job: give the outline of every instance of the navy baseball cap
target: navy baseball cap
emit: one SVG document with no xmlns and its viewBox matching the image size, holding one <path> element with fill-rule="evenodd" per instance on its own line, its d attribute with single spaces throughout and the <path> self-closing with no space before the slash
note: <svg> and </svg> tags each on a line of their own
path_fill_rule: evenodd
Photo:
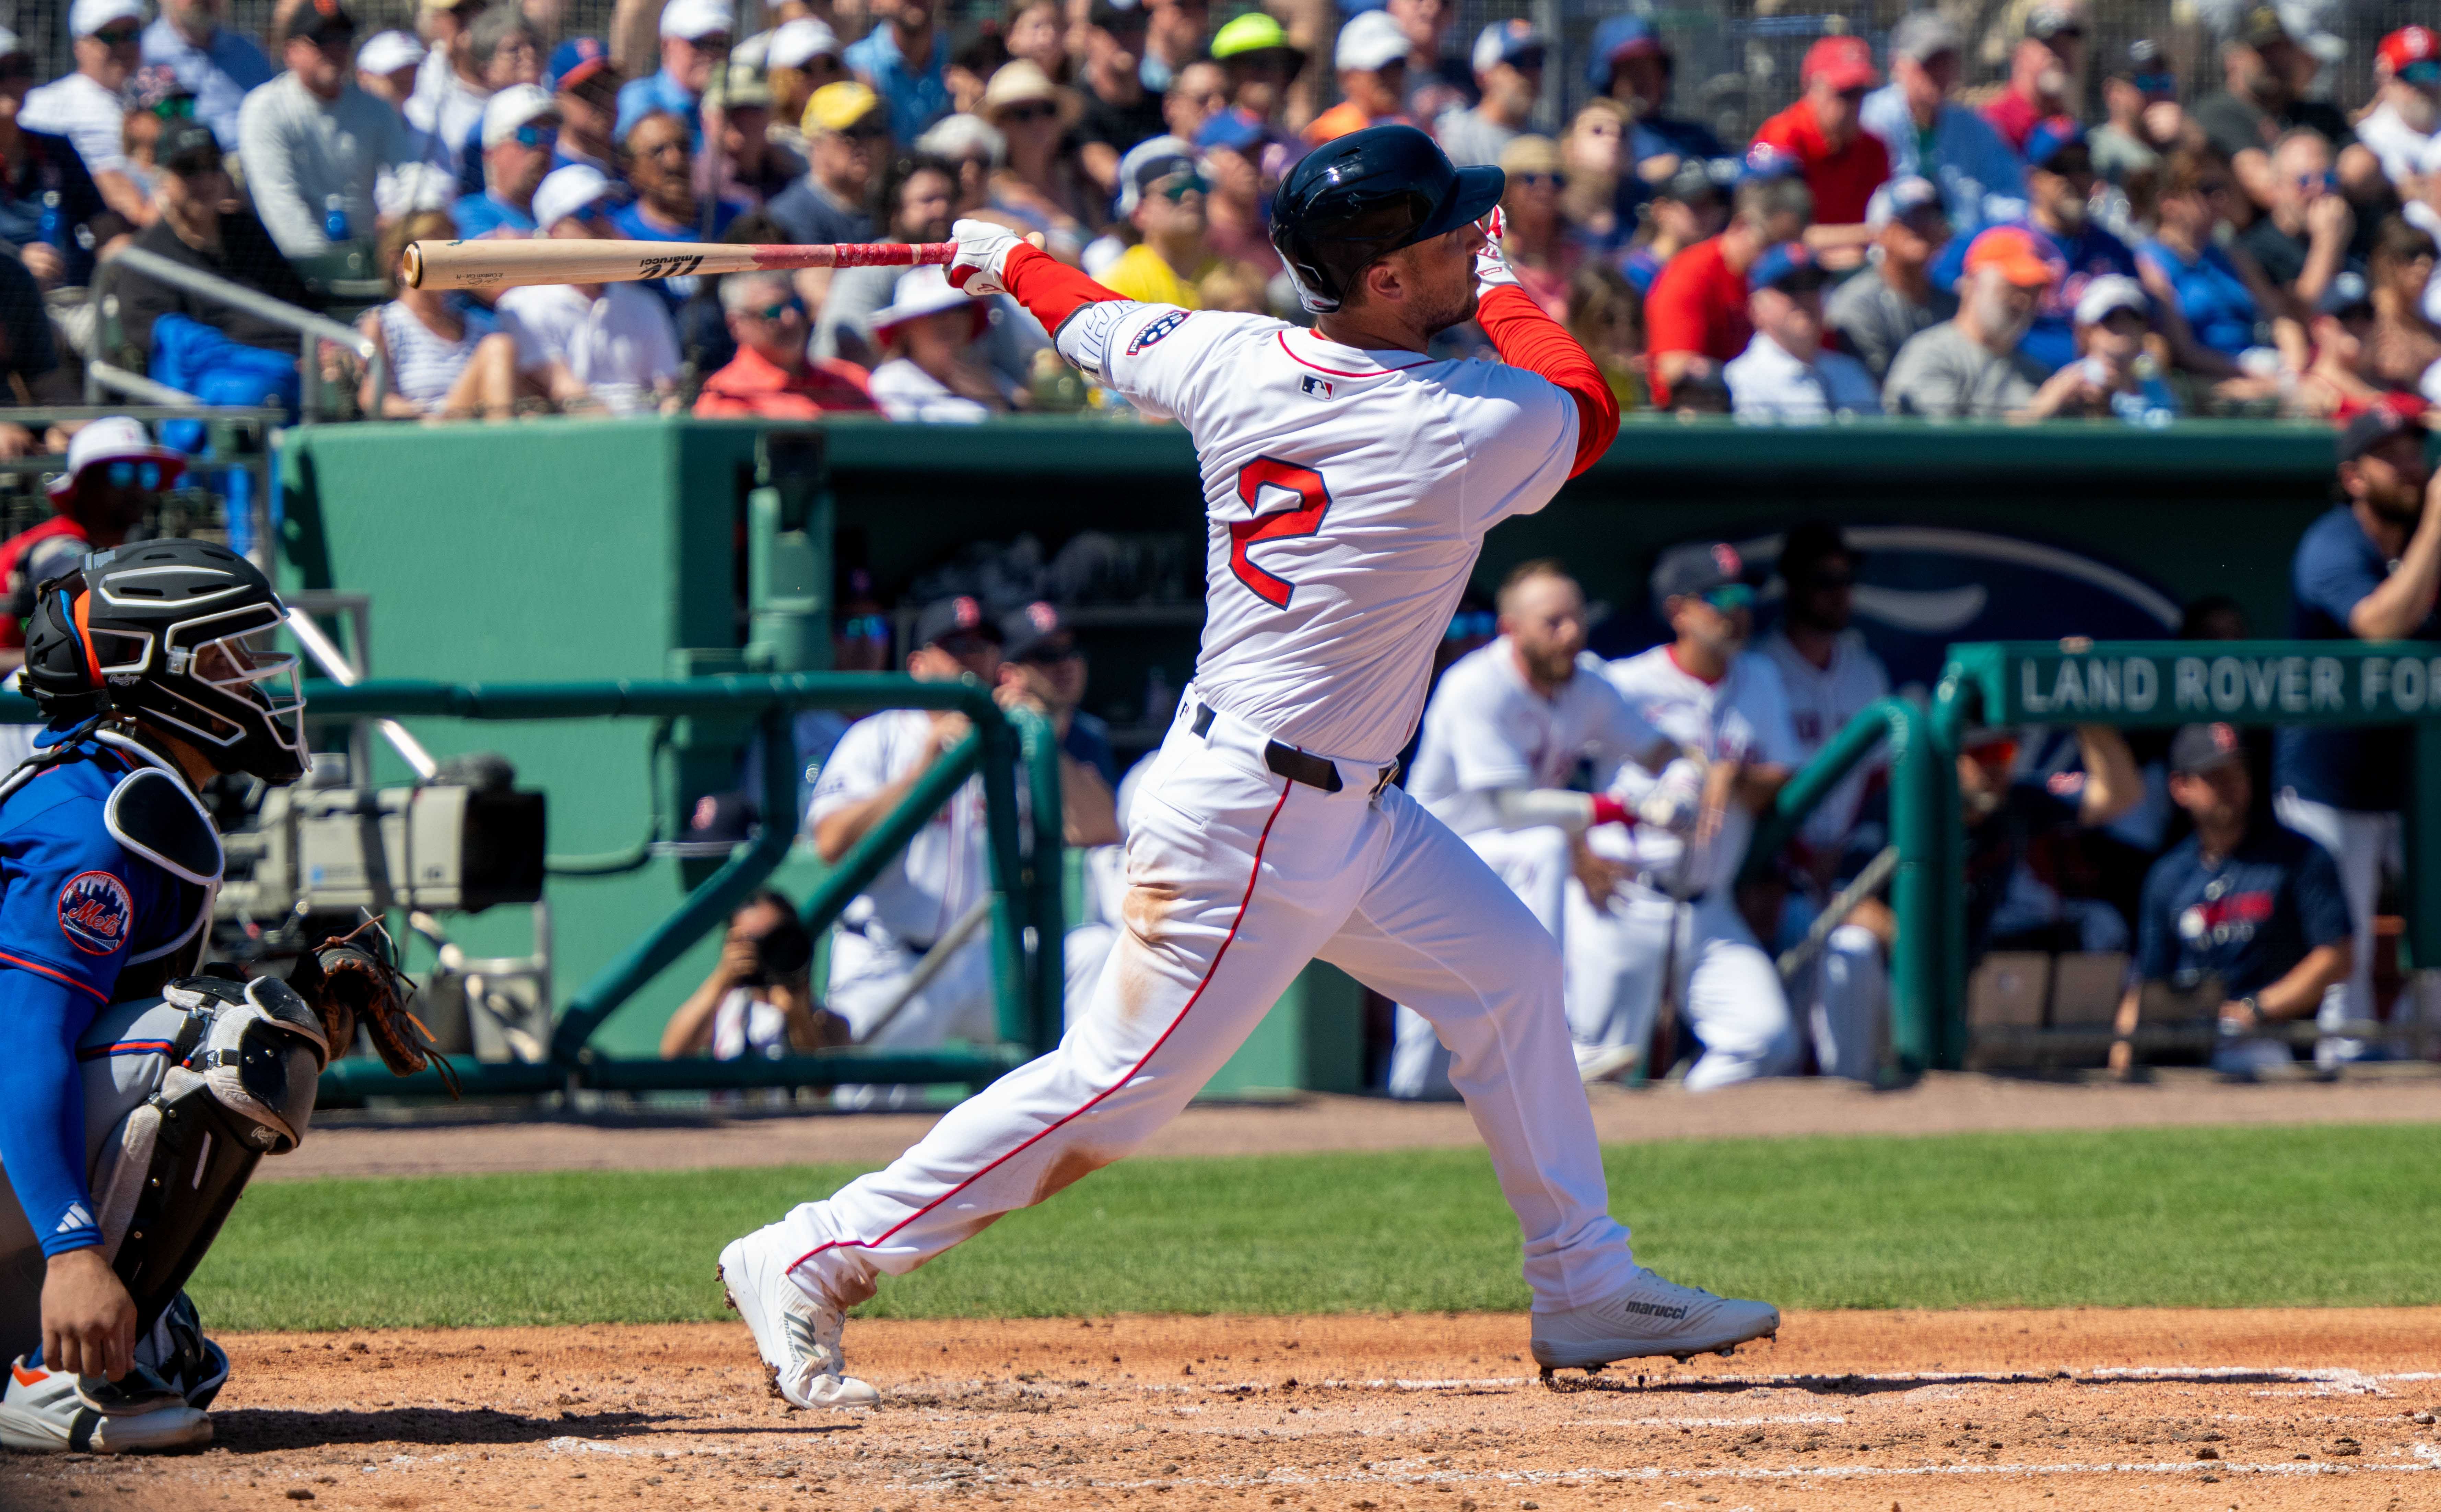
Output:
<svg viewBox="0 0 2441 1512">
<path fill-rule="evenodd" d="M 2070 116 L 2055 116 L 2039 122 L 2028 135 L 2024 156 L 2029 165 L 2037 169 L 2049 169 L 2053 160 L 2069 147 L 2087 145 L 2087 135 L 2082 125 Z"/>
<path fill-rule="evenodd" d="M 1073 645 L 1073 632 L 1056 604 L 1039 600 L 1003 617 L 999 628 L 1004 656 L 1010 660 L 1021 660 L 1050 646 L 1065 636 Z"/>
<path fill-rule="evenodd" d="M 1592 39 L 1587 68 L 1588 83 L 1597 91 L 1608 90 L 1617 62 L 1638 56 L 1670 56 L 1670 50 L 1649 19 L 1632 14 L 1605 19 L 1597 28 Z"/>
<path fill-rule="evenodd" d="M 2367 404 L 2344 405 L 2340 412 L 2339 459 L 2342 463 L 2357 460 L 2370 451 L 2406 431 L 2429 432 L 2432 417 L 2420 395 L 2393 390 Z"/>
<path fill-rule="evenodd" d="M 2177 730 L 2169 749 L 2168 769 L 2172 774 L 2195 775 L 2232 762 L 2244 762 L 2246 755 L 2243 741 L 2233 727 L 2225 723 L 2185 725 Z"/>
<path fill-rule="evenodd" d="M 1827 281 L 1828 276 L 1804 244 L 1794 241 L 1773 245 L 1763 253 L 1749 270 L 1749 288 L 1774 288 L 1792 294 L 1818 289 Z"/>
<path fill-rule="evenodd" d="M 578 87 L 593 77 L 615 68 L 608 50 L 601 38 L 581 36 L 564 41 L 551 52 L 542 83 L 545 88 L 554 93 Z"/>
<path fill-rule="evenodd" d="M 1656 606 L 1672 598 L 1706 595 L 1722 588 L 1736 586 L 1751 589 L 1751 582 L 1742 555 L 1727 542 L 1687 544 L 1665 551 L 1655 565 L 1650 585 Z"/>
<path fill-rule="evenodd" d="M 926 606 L 918 616 L 913 641 L 918 647 L 931 646 L 961 633 L 975 634 L 997 643 L 1002 639 L 1002 630 L 985 611 L 980 602 L 969 594 L 936 601 Z"/>
</svg>

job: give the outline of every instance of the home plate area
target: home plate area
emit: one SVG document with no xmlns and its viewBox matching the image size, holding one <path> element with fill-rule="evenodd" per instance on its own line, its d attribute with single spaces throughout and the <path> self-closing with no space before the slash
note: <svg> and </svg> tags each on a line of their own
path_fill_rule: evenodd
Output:
<svg viewBox="0 0 2441 1512">
<path fill-rule="evenodd" d="M 213 1448 L 169 1460 L 0 1457 L 0 1506 L 56 1508 L 534 1508 L 704 1505 L 761 1512 L 893 1512 L 962 1505 L 1376 1509 L 1781 1508 L 2441 1508 L 2441 1309 L 2096 1311 L 1792 1313 L 1776 1342 L 1683 1365 L 1666 1360 L 1543 1382 L 1525 1352 L 1526 1320 L 1514 1315 L 1178 1317 L 850 1323 L 851 1362 L 887 1395 L 871 1413 L 794 1413 L 768 1395 L 743 1327 L 718 1324 L 236 1336 Z"/>
</svg>

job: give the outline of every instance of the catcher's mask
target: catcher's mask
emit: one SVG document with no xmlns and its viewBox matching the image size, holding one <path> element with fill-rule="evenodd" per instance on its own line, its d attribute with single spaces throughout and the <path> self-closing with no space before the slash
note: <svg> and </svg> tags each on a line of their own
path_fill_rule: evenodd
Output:
<svg viewBox="0 0 2441 1512">
<path fill-rule="evenodd" d="M 215 543 L 172 539 L 132 544 L 92 555 L 76 571 L 40 584 L 27 635 L 27 657 L 20 682 L 52 723 L 74 722 L 103 714 L 136 715 L 190 742 L 221 771 L 247 773 L 278 785 L 296 781 L 307 765 L 296 657 L 274 651 L 273 634 L 286 622 L 286 608 L 262 574 L 244 558 Z"/>
</svg>

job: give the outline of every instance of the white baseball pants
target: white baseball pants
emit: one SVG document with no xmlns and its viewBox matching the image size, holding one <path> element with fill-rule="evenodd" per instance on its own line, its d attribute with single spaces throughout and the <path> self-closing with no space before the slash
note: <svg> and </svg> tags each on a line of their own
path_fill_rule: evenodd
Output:
<svg viewBox="0 0 2441 1512">
<path fill-rule="evenodd" d="M 1757 1077 L 1785 1074 L 1797 1070 L 1802 1051 L 1776 969 L 1723 890 L 1679 906 L 1653 889 L 1631 885 L 1600 910 L 1579 890 L 1568 896 L 1568 1006 L 1576 1045 L 1584 1053 L 1647 1044 L 1653 1032 L 1674 918 L 1676 932 L 1674 968 L 1681 1017 L 1705 1048 L 1687 1074 L 1687 1090 L 1705 1090 Z"/>
<path fill-rule="evenodd" d="M 1517 831 L 1485 830 L 1464 837 L 1465 843 L 1491 867 L 1495 875 L 1514 892 L 1564 951 L 1564 898 L 1573 884 L 1569 837 L 1558 828 L 1541 826 Z M 1405 1099 L 1452 1099 L 1457 1095 L 1449 1078 L 1450 1054 L 1424 1016 L 1402 1003 L 1396 1008 L 1394 1047 L 1387 1086 L 1392 1095 Z"/>
<path fill-rule="evenodd" d="M 880 1273 L 904 1274 L 996 1220 L 1126 1155 L 1180 1109 L 1238 1048 L 1295 975 L 1317 956 L 1424 1015 L 1453 1050 L 1452 1075 L 1490 1149 L 1497 1177 L 1524 1232 L 1524 1273 L 1539 1310 L 1567 1309 L 1618 1290 L 1634 1274 L 1625 1230 L 1611 1217 L 1589 1107 L 1577 1081 L 1563 1006 L 1559 951 L 1527 909 L 1467 845 L 1394 785 L 1374 796 L 1375 767 L 1338 761 L 1339 793 L 1288 781 L 1263 765 L 1264 734 L 1222 715 L 1199 738 L 1187 700 L 1130 812 L 1124 926 L 1092 1002 L 1053 1053 L 1013 1071 L 952 1110 L 892 1165 L 791 1212 L 783 1221 L 803 1250 L 791 1271 L 802 1287 L 844 1307 L 869 1298 Z"/>
<path fill-rule="evenodd" d="M 2316 1018 L 2326 1028 L 2352 1018 L 2372 1018 L 2377 1005 L 2373 983 L 2376 909 L 2383 873 L 2403 873 L 2403 837 L 2400 814 L 2346 810 L 2300 797 L 2294 789 L 2283 788 L 2274 798 L 2275 816 L 2282 824 L 2321 844 L 2335 861 L 2350 914 L 2353 936 L 2353 966 L 2349 978 L 2326 989 Z M 2331 1037 L 2318 1044 L 2316 1061 L 2326 1066 L 2362 1054 L 2364 1041 Z"/>
</svg>

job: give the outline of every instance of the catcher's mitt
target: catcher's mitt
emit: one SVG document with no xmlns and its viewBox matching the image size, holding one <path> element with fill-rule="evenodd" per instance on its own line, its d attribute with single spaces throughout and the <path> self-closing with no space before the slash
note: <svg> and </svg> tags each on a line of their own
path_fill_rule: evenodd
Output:
<svg viewBox="0 0 2441 1512">
<path fill-rule="evenodd" d="M 345 935 L 327 938 L 302 955 L 287 984 L 320 1013 L 335 1051 L 352 1043 L 360 1026 L 389 1071 L 404 1076 L 436 1065 L 455 1097 L 458 1089 L 453 1067 L 431 1043 L 431 1034 L 407 1007 L 415 986 L 395 964 L 395 946 L 379 920 L 368 920 Z"/>
</svg>

